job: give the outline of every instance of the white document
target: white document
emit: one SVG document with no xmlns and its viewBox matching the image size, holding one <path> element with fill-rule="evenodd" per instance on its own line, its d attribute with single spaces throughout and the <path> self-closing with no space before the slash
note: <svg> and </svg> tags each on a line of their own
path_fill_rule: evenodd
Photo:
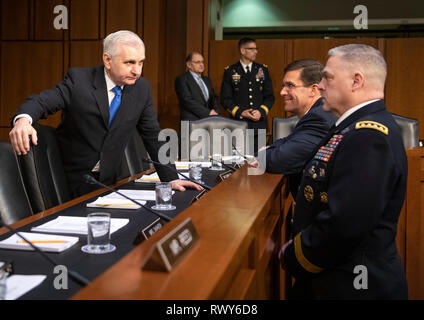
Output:
<svg viewBox="0 0 424 320">
<path fill-rule="evenodd" d="M 158 176 L 157 172 L 155 172 L 153 173 L 148 175 L 144 175 L 140 178 L 133 181 L 135 182 L 160 182 L 159 176 Z M 181 175 L 178 175 L 178 178 L 181 179 L 187 179 Z"/>
<path fill-rule="evenodd" d="M 179 170 L 189 170 L 189 165 L 192 164 L 199 164 L 202 166 L 200 167 L 207 168 L 212 166 L 211 162 L 207 161 L 175 161 L 175 165 L 178 171 Z"/>
<path fill-rule="evenodd" d="M 124 189 L 120 189 L 119 192 L 125 195 L 138 201 L 138 200 L 155 201 L 155 190 L 144 190 Z M 103 199 L 127 199 L 115 192 L 113 192 L 103 197 Z M 175 194 L 175 191 L 172 191 L 172 194 Z"/>
<path fill-rule="evenodd" d="M 87 217 L 60 216 L 55 219 L 48 222 L 42 225 L 32 228 L 31 231 L 51 233 L 78 234 L 81 235 L 88 235 Z M 126 225 L 129 221 L 129 219 L 115 218 L 111 218 L 110 235 Z"/>
<path fill-rule="evenodd" d="M 61 252 L 71 247 L 79 241 L 79 237 L 73 237 L 67 236 L 33 233 L 23 232 L 19 232 L 23 237 L 43 251 L 50 252 Z M 6 249 L 29 250 L 34 250 L 31 246 L 17 235 L 15 234 L 4 240 L 0 241 L 0 248 Z"/>
<path fill-rule="evenodd" d="M 241 156 L 237 155 L 234 155 L 230 156 L 222 156 L 222 162 L 225 162 L 227 165 L 227 161 L 231 166 L 231 162 L 235 162 L 237 163 L 244 162 L 244 158 Z M 246 155 L 246 158 L 253 158 L 253 156 Z"/>
<path fill-rule="evenodd" d="M 118 197 L 112 197 L 108 196 L 100 197 L 93 202 L 87 204 L 87 207 L 104 208 L 125 209 L 139 209 L 140 207 L 141 206 L 125 198 L 120 196 Z M 144 205 L 146 201 L 139 200 L 135 198 L 139 202 Z"/>
<path fill-rule="evenodd" d="M 6 298 L 4 299 L 9 300 L 15 300 L 28 292 L 39 285 L 45 280 L 47 276 L 43 275 L 12 275 L 7 278 Z"/>
</svg>

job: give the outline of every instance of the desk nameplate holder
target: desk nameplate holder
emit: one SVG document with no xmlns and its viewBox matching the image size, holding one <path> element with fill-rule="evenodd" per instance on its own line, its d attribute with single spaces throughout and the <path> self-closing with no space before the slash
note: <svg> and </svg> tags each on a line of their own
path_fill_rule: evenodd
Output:
<svg viewBox="0 0 424 320">
<path fill-rule="evenodd" d="M 198 200 L 203 196 L 206 194 L 207 190 L 205 189 L 204 188 L 201 192 L 194 197 L 193 198 L 190 203 L 190 205 L 197 201 Z"/>
<path fill-rule="evenodd" d="M 198 240 L 199 238 L 198 234 L 190 218 L 189 217 L 159 240 L 157 242 L 151 249 L 145 262 L 142 267 L 143 270 L 147 270 L 169 272 L 178 264 L 191 249 Z"/>
<path fill-rule="evenodd" d="M 139 231 L 137 236 L 133 243 L 134 245 L 138 245 L 139 244 L 143 241 L 148 239 L 149 238 L 160 229 L 164 226 L 165 222 L 160 219 L 162 218 L 157 218 L 157 219 L 147 226 Z"/>
<path fill-rule="evenodd" d="M 230 177 L 233 172 L 234 171 L 229 170 L 227 171 L 226 171 L 220 174 L 216 177 L 216 181 L 217 183 L 221 182 Z"/>
</svg>

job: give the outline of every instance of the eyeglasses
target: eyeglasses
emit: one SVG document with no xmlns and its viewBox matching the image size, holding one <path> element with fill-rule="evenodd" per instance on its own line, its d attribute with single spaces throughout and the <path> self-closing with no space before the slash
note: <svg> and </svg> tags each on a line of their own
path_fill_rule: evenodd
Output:
<svg viewBox="0 0 424 320">
<path fill-rule="evenodd" d="M 250 50 L 254 50 L 258 51 L 259 48 L 257 47 L 247 47 L 243 49 Z"/>
<path fill-rule="evenodd" d="M 307 87 L 309 86 L 300 85 L 296 85 L 293 83 L 289 82 L 287 83 L 283 83 L 282 89 L 287 88 L 287 90 L 292 90 L 299 87 Z"/>
<path fill-rule="evenodd" d="M 197 64 L 204 64 L 204 63 L 203 59 L 202 61 L 191 61 L 192 63 Z"/>
</svg>

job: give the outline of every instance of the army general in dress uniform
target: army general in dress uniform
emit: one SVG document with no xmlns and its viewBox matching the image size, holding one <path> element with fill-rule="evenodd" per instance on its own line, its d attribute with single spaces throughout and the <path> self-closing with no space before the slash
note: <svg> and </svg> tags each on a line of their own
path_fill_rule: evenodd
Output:
<svg viewBox="0 0 424 320">
<path fill-rule="evenodd" d="M 254 129 L 254 150 L 249 149 L 247 150 L 256 152 L 258 149 L 258 129 L 263 129 L 264 138 L 268 127 L 267 116 L 274 103 L 274 97 L 272 83 L 267 66 L 255 62 L 257 51 L 256 40 L 249 38 L 242 38 L 239 42 L 239 48 L 241 56 L 240 61 L 230 66 L 225 68 L 221 89 L 221 103 L 225 109 L 229 111 L 234 119 L 247 121 L 249 129 Z M 265 144 L 265 138 L 261 143 Z"/>
<path fill-rule="evenodd" d="M 289 297 L 293 298 L 316 299 L 407 299 L 407 287 L 405 275 L 395 242 L 398 220 L 405 196 L 407 175 L 407 160 L 399 129 L 390 113 L 386 111 L 384 100 L 384 85 L 387 71 L 384 59 L 379 51 L 370 46 L 355 44 L 332 48 L 319 86 L 324 103 L 324 110 L 330 111 L 338 117 L 336 124 L 318 146 L 305 166 L 302 180 L 297 195 L 292 229 L 293 239 L 284 244 L 279 254 L 282 264 L 296 280 Z"/>
</svg>

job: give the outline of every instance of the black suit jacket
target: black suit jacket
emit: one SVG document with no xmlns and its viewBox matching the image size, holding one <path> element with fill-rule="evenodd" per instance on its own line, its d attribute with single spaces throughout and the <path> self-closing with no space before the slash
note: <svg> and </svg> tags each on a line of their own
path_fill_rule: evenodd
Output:
<svg viewBox="0 0 424 320">
<path fill-rule="evenodd" d="M 209 116 L 210 111 L 214 110 L 218 113 L 217 97 L 215 93 L 210 79 L 206 76 L 202 76 L 202 79 L 208 89 L 208 99 L 207 102 L 198 84 L 189 71 L 176 78 L 175 83 L 175 90 L 179 101 L 180 109 L 180 116 L 181 120 L 198 120 Z"/>
<path fill-rule="evenodd" d="M 331 113 L 327 112 L 322 109 L 322 97 L 316 101 L 307 114 L 302 117 L 297 123 L 292 134 L 284 138 L 276 140 L 266 151 L 266 171 L 272 173 L 277 173 L 289 175 L 290 190 L 295 198 L 298 186 L 300 182 L 301 172 L 306 163 L 310 157 L 311 153 L 328 132 L 331 126 L 335 123 L 336 119 Z M 262 151 L 258 156 L 262 156 Z"/>
<path fill-rule="evenodd" d="M 81 176 L 90 172 L 100 159 L 100 181 L 106 184 L 112 183 L 120 178 L 121 168 L 125 148 L 135 127 L 138 129 L 148 152 L 153 160 L 158 160 L 158 134 L 160 129 L 152 99 L 150 83 L 143 78 L 138 79 L 134 85 L 125 85 L 122 94 L 121 104 L 110 126 L 108 126 L 109 116 L 109 105 L 103 65 L 96 68 L 71 68 L 66 75 L 64 80 L 53 88 L 42 92 L 38 95 L 30 96 L 19 108 L 17 114 L 25 113 L 30 115 L 34 122 L 62 109 L 62 121 L 57 130 L 57 134 L 65 169 L 70 186 L 74 196 L 79 195 L 87 191 Z M 177 178 L 176 174 L 165 168 L 157 167 L 158 172 L 162 180 L 172 180 Z"/>
</svg>

